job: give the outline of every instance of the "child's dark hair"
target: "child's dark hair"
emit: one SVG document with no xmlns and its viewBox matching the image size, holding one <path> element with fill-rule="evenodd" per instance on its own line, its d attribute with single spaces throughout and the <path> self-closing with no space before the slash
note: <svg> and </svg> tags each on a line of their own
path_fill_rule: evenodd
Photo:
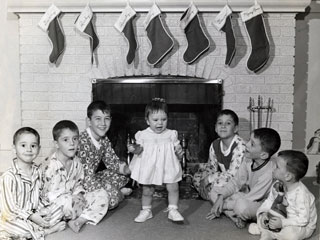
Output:
<svg viewBox="0 0 320 240">
<path fill-rule="evenodd" d="M 153 98 L 151 102 L 148 104 L 147 105 L 145 109 L 145 118 L 147 119 L 150 113 L 158 112 L 160 110 L 164 111 L 167 115 L 168 113 L 168 108 L 166 103 L 164 99 L 162 98 Z"/>
<path fill-rule="evenodd" d="M 69 120 L 62 120 L 55 124 L 52 131 L 53 137 L 54 140 L 57 141 L 61 134 L 61 133 L 64 129 L 68 129 L 72 131 L 73 132 L 77 132 L 79 135 L 79 130 L 76 124 L 73 122 Z"/>
<path fill-rule="evenodd" d="M 30 127 L 23 127 L 19 129 L 15 132 L 15 133 L 13 137 L 13 145 L 15 145 L 19 136 L 26 133 L 32 134 L 37 138 L 37 142 L 39 146 L 40 144 L 40 136 L 38 132 L 34 129 Z"/>
<path fill-rule="evenodd" d="M 100 110 L 104 113 L 107 114 L 111 114 L 111 110 L 110 105 L 107 104 L 103 101 L 92 101 L 87 108 L 87 116 L 90 120 L 95 111 Z"/>
<path fill-rule="evenodd" d="M 309 161 L 306 155 L 302 152 L 294 150 L 283 150 L 278 153 L 278 156 L 283 158 L 287 162 L 286 166 L 287 170 L 295 176 L 295 180 L 298 181 L 302 178 L 304 177 L 307 172 L 309 163 Z"/>
<path fill-rule="evenodd" d="M 271 128 L 261 128 L 253 130 L 253 134 L 255 138 L 259 139 L 261 144 L 262 150 L 268 153 L 269 154 L 269 158 L 279 150 L 281 143 L 281 139 L 279 133 L 275 130 Z"/>
<path fill-rule="evenodd" d="M 222 110 L 218 113 L 217 118 L 218 118 L 223 115 L 227 115 L 231 116 L 231 117 L 233 120 L 236 126 L 238 126 L 239 122 L 239 118 L 235 112 L 229 109 L 226 109 Z"/>
</svg>

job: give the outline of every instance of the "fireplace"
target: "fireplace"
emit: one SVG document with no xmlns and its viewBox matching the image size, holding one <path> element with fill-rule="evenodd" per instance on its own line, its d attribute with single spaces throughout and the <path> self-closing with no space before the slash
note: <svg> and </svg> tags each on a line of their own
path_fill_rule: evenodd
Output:
<svg viewBox="0 0 320 240">
<path fill-rule="evenodd" d="M 214 128 L 214 124 L 217 113 L 221 110 L 222 102 L 222 80 L 208 80 L 197 78 L 174 76 L 146 76 L 136 77 L 124 77 L 104 79 L 94 79 L 92 85 L 92 94 L 93 100 L 102 100 L 111 105 L 112 111 L 112 124 L 110 129 L 108 135 L 118 156 L 123 159 L 127 157 L 126 145 L 128 133 L 132 139 L 138 130 L 146 129 L 147 125 L 144 118 L 144 110 L 147 103 L 154 97 L 160 97 L 165 99 L 168 105 L 169 111 L 169 115 L 168 128 L 177 130 L 179 134 L 179 139 L 185 138 L 187 145 L 187 159 L 189 163 L 207 162 L 208 156 L 208 150 L 211 142 L 217 137 Z"/>
</svg>

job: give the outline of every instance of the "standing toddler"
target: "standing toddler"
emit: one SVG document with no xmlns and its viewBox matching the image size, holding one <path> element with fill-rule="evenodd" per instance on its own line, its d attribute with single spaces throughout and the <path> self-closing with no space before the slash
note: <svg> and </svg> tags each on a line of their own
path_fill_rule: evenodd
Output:
<svg viewBox="0 0 320 240">
<path fill-rule="evenodd" d="M 131 178 L 143 185 L 142 200 L 142 209 L 139 214 L 135 219 L 135 222 L 144 222 L 153 217 L 151 209 L 152 207 L 152 201 L 155 185 L 160 185 L 165 184 L 168 192 L 168 200 L 169 204 L 168 209 L 168 218 L 173 221 L 183 221 L 184 219 L 182 215 L 178 212 L 179 190 L 178 182 L 182 179 L 182 170 L 179 160 L 182 156 L 183 152 L 182 148 L 178 139 L 178 134 L 176 130 L 167 129 L 168 113 L 167 105 L 164 99 L 159 98 L 155 98 L 145 107 L 145 119 L 149 127 L 142 131 L 138 131 L 135 136 L 137 145 L 128 145 L 128 151 L 134 153 L 134 156 L 130 164 Z"/>
</svg>

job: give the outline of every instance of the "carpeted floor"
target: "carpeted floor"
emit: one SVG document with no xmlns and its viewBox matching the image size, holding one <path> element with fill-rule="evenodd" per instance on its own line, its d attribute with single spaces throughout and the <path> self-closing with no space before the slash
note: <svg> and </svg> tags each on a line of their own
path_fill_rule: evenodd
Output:
<svg viewBox="0 0 320 240">
<path fill-rule="evenodd" d="M 247 228 L 243 229 L 238 229 L 228 218 L 224 217 L 210 221 L 206 220 L 205 217 L 211 206 L 209 202 L 197 199 L 182 199 L 180 202 L 180 210 L 185 219 L 184 224 L 179 224 L 173 223 L 167 219 L 167 213 L 163 212 L 166 207 L 166 200 L 162 198 L 155 198 L 153 206 L 153 218 L 144 223 L 135 223 L 133 220 L 139 212 L 141 204 L 139 199 L 131 197 L 123 202 L 117 209 L 110 211 L 100 224 L 96 226 L 88 225 L 84 226 L 79 234 L 75 234 L 69 229 L 59 233 L 56 233 L 46 238 L 48 240 L 77 240 L 81 239 L 104 240 L 167 240 L 218 240 L 222 239 L 241 240 L 258 240 L 260 236 L 253 236 L 248 233 Z M 312 185 L 315 178 L 305 178 L 304 182 L 314 194 L 317 200 L 318 217 L 319 215 L 319 186 Z M 315 240 L 320 240 L 319 227 L 319 220 L 318 226 L 316 231 L 310 239 Z"/>
</svg>

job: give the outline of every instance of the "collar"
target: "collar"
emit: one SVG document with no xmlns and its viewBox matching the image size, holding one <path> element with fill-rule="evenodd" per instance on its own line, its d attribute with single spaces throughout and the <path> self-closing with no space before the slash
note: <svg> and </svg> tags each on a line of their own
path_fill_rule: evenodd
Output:
<svg viewBox="0 0 320 240">
<path fill-rule="evenodd" d="M 235 135 L 232 140 L 228 148 L 229 149 L 223 150 L 223 143 L 221 139 L 220 141 L 220 148 L 223 155 L 226 156 L 230 154 L 231 150 L 232 147 L 236 139 L 237 135 Z"/>
<path fill-rule="evenodd" d="M 93 136 L 90 128 L 88 127 L 86 130 L 91 140 L 91 141 L 95 147 L 99 150 L 101 146 L 101 145 L 100 141 L 97 141 Z"/>
<path fill-rule="evenodd" d="M 39 177 L 38 171 L 39 167 L 35 164 L 33 162 L 32 169 L 32 173 L 31 178 L 25 174 L 21 171 L 20 170 L 18 166 L 17 159 L 18 158 L 14 158 L 12 164 L 12 168 L 13 172 L 15 175 L 19 175 L 23 181 L 28 182 L 33 185 Z"/>
<path fill-rule="evenodd" d="M 252 172 L 260 170 L 262 168 L 266 165 L 267 165 L 268 162 L 269 164 L 270 159 L 265 160 L 262 164 L 255 168 L 253 166 L 255 162 L 256 161 L 252 159 L 252 161 L 251 168 Z"/>
</svg>

